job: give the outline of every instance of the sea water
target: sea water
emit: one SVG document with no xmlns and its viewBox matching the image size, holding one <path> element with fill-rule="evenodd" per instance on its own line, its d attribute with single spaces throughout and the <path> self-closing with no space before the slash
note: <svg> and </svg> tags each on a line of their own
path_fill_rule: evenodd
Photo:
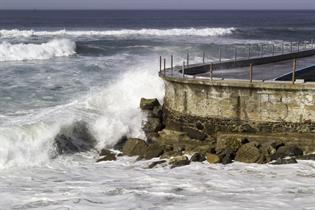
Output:
<svg viewBox="0 0 315 210">
<path fill-rule="evenodd" d="M 190 53 L 191 63 L 201 62 L 204 51 L 208 62 L 217 60 L 221 48 L 224 59 L 232 58 L 235 46 L 241 49 L 238 56 L 246 56 L 248 46 L 257 47 L 264 43 L 267 51 L 272 44 L 276 45 L 315 38 L 315 13 L 306 11 L 121 11 L 0 11 L 0 204 L 0 209 L 295 209 L 315 209 L 315 163 L 310 161 L 300 161 L 295 165 L 277 166 L 235 163 L 228 165 L 210 165 L 206 163 L 193 163 L 188 166 L 172 169 L 167 167 L 147 168 L 150 161 L 135 161 L 135 158 L 120 157 L 114 162 L 96 163 L 97 151 L 52 157 L 55 150 L 54 139 L 61 129 L 80 121 L 86 122 L 90 131 L 97 140 L 96 149 L 113 146 L 123 135 L 144 138 L 140 123 L 146 118 L 139 108 L 140 97 L 157 98 L 163 102 L 164 86 L 163 82 L 158 76 L 160 54 L 166 58 L 168 67 L 170 55 L 174 55 L 176 66 L 186 59 L 186 52 Z"/>
</svg>

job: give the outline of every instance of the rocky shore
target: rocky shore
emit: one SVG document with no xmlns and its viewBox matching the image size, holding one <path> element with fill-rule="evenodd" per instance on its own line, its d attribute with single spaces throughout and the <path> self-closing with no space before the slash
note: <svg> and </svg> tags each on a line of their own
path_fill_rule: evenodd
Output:
<svg viewBox="0 0 315 210">
<path fill-rule="evenodd" d="M 220 164 L 229 164 L 235 161 L 247 163 L 270 164 L 288 164 L 297 163 L 298 159 L 309 160 L 315 160 L 315 154 L 310 154 L 306 155 L 302 148 L 297 145 L 287 144 L 283 141 L 269 140 L 262 143 L 261 142 L 251 141 L 243 137 L 231 136 L 228 138 L 218 138 L 214 135 L 210 135 L 201 131 L 205 129 L 203 124 L 196 122 L 197 129 L 189 128 L 180 131 L 166 127 L 166 112 L 157 99 L 146 99 L 142 98 L 140 104 L 141 110 L 147 114 L 147 120 L 143 125 L 143 130 L 146 136 L 146 140 L 142 139 L 124 137 L 113 147 L 114 151 L 105 149 L 99 152 L 99 158 L 96 162 L 105 161 L 112 161 L 116 160 L 118 156 L 124 155 L 129 156 L 137 156 L 137 160 L 147 160 L 155 158 L 159 158 L 161 160 L 156 160 L 149 165 L 149 169 L 159 165 L 168 165 L 172 168 L 181 166 L 188 165 L 192 162 L 207 162 L 210 164 L 222 163 Z"/>
</svg>

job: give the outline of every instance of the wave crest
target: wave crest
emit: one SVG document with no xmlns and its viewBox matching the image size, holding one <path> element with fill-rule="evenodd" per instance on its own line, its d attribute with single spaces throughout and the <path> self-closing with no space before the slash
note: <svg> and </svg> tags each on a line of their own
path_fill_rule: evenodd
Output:
<svg viewBox="0 0 315 210">
<path fill-rule="evenodd" d="M 219 36 L 231 34 L 237 29 L 234 28 L 175 28 L 171 29 L 141 29 L 137 30 L 133 29 L 109 30 L 101 31 L 69 31 L 65 30 L 53 31 L 45 31 L 23 30 L 19 30 L 15 29 L 11 30 L 0 30 L 0 37 L 3 38 L 26 37 L 39 36 L 112 36 L 116 37 L 137 36 L 196 36 L 200 36 L 204 37 L 211 36 Z"/>
<path fill-rule="evenodd" d="M 69 56 L 76 53 L 76 45 L 73 41 L 66 39 L 55 39 L 46 43 L 38 44 L 26 44 L 22 43 L 18 44 L 12 44 L 8 42 L 4 42 L 0 43 L 0 61 L 11 61 L 34 60 L 42 60 L 49 59 L 55 57 Z"/>
</svg>

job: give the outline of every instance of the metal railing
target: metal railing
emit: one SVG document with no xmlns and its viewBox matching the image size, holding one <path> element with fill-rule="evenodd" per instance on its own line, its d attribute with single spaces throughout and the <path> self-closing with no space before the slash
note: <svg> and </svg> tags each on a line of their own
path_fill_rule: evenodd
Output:
<svg viewBox="0 0 315 210">
<path fill-rule="evenodd" d="M 187 52 L 185 61 L 183 61 L 181 66 L 174 66 L 174 57 L 172 54 L 170 57 L 170 67 L 166 69 L 166 58 L 162 58 L 160 55 L 160 73 L 166 74 L 167 71 L 170 71 L 170 75 L 174 77 L 174 72 L 177 70 L 183 78 L 185 75 L 185 69 L 200 65 L 209 65 L 210 80 L 213 80 L 213 72 L 215 68 L 215 64 L 221 64 L 231 62 L 244 61 L 254 59 L 265 58 L 280 55 L 287 55 L 315 49 L 315 44 L 313 39 L 309 41 L 297 42 L 284 43 L 276 44 L 263 44 L 255 45 L 249 44 L 245 49 L 247 50 L 246 56 L 244 56 L 244 47 L 234 47 L 234 54 L 233 58 L 227 59 L 223 57 L 223 51 L 221 46 L 218 50 L 218 56 L 217 61 L 213 61 L 210 63 L 206 63 L 206 53 L 204 50 L 202 53 L 202 63 L 191 64 L 190 60 L 190 56 L 189 52 Z M 292 83 L 294 84 L 296 80 L 296 76 L 295 72 L 297 67 L 297 58 L 294 57 L 292 67 Z M 253 77 L 254 63 L 250 63 L 249 68 L 248 79 L 251 84 L 253 81 Z M 241 48 L 243 49 L 243 53 L 239 53 Z M 162 66 L 162 61 L 163 63 L 163 69 Z"/>
</svg>

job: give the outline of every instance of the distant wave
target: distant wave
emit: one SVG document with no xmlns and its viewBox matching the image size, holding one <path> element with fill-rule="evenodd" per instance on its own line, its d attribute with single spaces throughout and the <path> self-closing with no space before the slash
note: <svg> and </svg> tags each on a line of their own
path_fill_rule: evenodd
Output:
<svg viewBox="0 0 315 210">
<path fill-rule="evenodd" d="M 46 43 L 40 44 L 23 44 L 25 43 L 17 44 L 13 44 L 6 42 L 0 43 L 0 61 L 12 61 L 33 60 L 42 60 L 49 59 L 54 57 L 69 56 L 75 54 L 76 46 L 75 42 L 67 39 L 55 39 Z"/>
<path fill-rule="evenodd" d="M 204 37 L 211 36 L 219 36 L 231 34 L 237 29 L 233 28 L 176 28 L 171 29 L 141 29 L 137 30 L 127 29 L 115 30 L 93 31 L 71 31 L 67 30 L 51 31 L 45 31 L 23 30 L 14 29 L 12 30 L 0 30 L 0 38 L 28 37 L 37 36 L 97 36 L 112 36 L 117 37 L 136 36 L 140 35 L 145 36 L 200 36 Z"/>
</svg>

